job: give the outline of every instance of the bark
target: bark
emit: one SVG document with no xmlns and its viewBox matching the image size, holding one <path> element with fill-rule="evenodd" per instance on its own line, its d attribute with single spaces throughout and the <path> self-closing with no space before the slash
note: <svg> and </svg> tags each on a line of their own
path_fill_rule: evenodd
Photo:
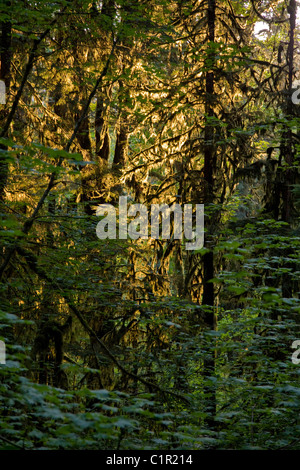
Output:
<svg viewBox="0 0 300 470">
<path fill-rule="evenodd" d="M 118 131 L 117 130 L 116 144 L 113 165 L 119 167 L 123 167 L 125 163 L 126 159 L 127 152 L 128 136 L 126 126 L 124 120 L 120 119 L 120 123 Z"/>
<path fill-rule="evenodd" d="M 296 176 L 294 167 L 295 147 L 293 141 L 292 130 L 288 127 L 286 131 L 284 132 L 282 140 L 282 156 L 287 167 L 283 173 L 284 181 L 282 191 L 282 195 L 283 199 L 282 204 L 282 220 L 292 225 L 295 214 L 293 199 L 292 186 L 295 182 L 295 176 Z M 287 110 L 287 118 L 291 120 L 294 116 L 293 104 L 291 99 L 294 73 L 294 55 L 295 39 L 294 39 L 296 24 L 296 0 L 290 0 L 288 11 L 290 16 L 289 19 L 290 32 L 287 58 L 288 66 L 288 99 L 286 108 Z M 293 278 L 293 274 L 287 272 L 282 281 L 282 294 L 285 299 L 293 296 L 294 285 Z M 289 249 L 285 256 L 288 257 L 293 258 L 293 250 Z M 288 267 L 293 269 L 293 271 L 297 269 L 295 265 L 291 267 L 291 263 L 288 263 Z"/>
<path fill-rule="evenodd" d="M 96 148 L 96 154 L 99 158 L 100 161 L 108 162 L 110 154 L 110 142 L 108 121 L 109 119 L 109 107 L 111 95 L 111 90 L 102 89 L 97 98 L 96 112 L 95 119 L 95 126 Z"/>
<path fill-rule="evenodd" d="M 205 131 L 204 166 L 204 171 L 205 189 L 204 191 L 205 199 L 204 203 L 209 210 L 214 201 L 214 182 L 215 152 L 213 140 L 214 138 L 214 130 L 210 119 L 214 116 L 213 104 L 214 92 L 214 73 L 213 69 L 214 61 L 214 52 L 209 50 L 207 56 L 206 63 L 208 67 L 205 84 L 206 90 L 205 112 L 206 116 Z M 205 246 L 211 250 L 205 254 L 203 258 L 203 293 L 202 304 L 208 307 L 206 318 L 206 322 L 210 330 L 215 330 L 214 305 L 214 284 L 209 282 L 214 276 L 214 259 L 212 241 L 209 233 L 212 215 L 206 217 L 205 224 L 207 233 Z M 205 405 L 208 418 L 207 422 L 209 426 L 213 426 L 213 422 L 216 411 L 216 392 L 213 385 L 205 387 Z M 216 5 L 215 0 L 209 0 L 207 13 L 208 29 L 208 44 L 213 44 L 215 37 L 215 15 Z M 215 362 L 213 352 L 209 351 L 204 362 L 204 376 L 207 378 L 214 375 L 215 367 Z"/>
<path fill-rule="evenodd" d="M 123 111 L 123 105 L 124 85 L 120 80 L 119 84 L 120 88 L 119 95 L 119 115 L 117 132 L 116 137 L 116 143 L 114 155 L 113 165 L 118 168 L 122 168 L 125 164 L 126 160 L 128 141 L 128 125 L 126 121 L 126 115 Z M 125 93 L 125 100 L 128 93 L 128 89 Z"/>
<path fill-rule="evenodd" d="M 287 168 L 285 172 L 285 179 L 282 192 L 283 200 L 282 219 L 290 224 L 293 214 L 293 201 L 291 189 L 293 188 L 291 186 L 294 182 L 294 171 L 292 168 L 294 161 L 295 150 L 293 143 L 292 131 L 289 127 L 284 133 L 282 151 L 283 149 L 283 155 Z M 292 118 L 294 113 L 293 110 L 293 104 L 291 99 L 293 78 L 294 74 L 294 53 L 295 41 L 294 37 L 296 25 L 296 0 L 290 0 L 288 11 L 290 16 L 289 21 L 290 26 L 288 52 L 287 56 L 288 66 L 288 88 L 287 115 L 288 118 Z"/>
<path fill-rule="evenodd" d="M 12 28 L 11 21 L 3 21 L 1 27 L 1 45 L 0 54 L 1 62 L 0 79 L 5 83 L 6 91 L 6 100 L 10 86 L 10 73 L 12 52 L 11 49 L 11 32 Z M 0 200 L 3 200 L 4 196 L 4 192 L 8 176 L 8 167 L 6 159 L 5 152 L 7 149 L 6 145 L 0 144 L 0 150 L 3 150 L 0 153 Z M 7 109 L 4 109 L 3 113 L 2 111 L 1 121 L 7 117 Z M 8 8 L 11 2 L 5 2 Z"/>
</svg>

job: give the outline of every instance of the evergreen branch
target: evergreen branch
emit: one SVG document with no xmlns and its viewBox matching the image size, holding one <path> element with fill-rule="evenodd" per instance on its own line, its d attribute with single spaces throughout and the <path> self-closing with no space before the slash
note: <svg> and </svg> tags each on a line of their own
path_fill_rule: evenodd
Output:
<svg viewBox="0 0 300 470">
<path fill-rule="evenodd" d="M 233 56 L 234 59 L 244 60 L 246 62 L 251 62 L 257 64 L 266 66 L 270 67 L 274 67 L 280 69 L 281 71 L 284 67 L 267 61 L 256 59 L 251 58 L 247 57 Z"/>
</svg>

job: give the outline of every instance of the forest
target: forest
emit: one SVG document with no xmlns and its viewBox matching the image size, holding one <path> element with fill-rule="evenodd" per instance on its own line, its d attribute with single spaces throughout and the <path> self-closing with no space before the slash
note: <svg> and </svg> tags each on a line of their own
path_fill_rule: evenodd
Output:
<svg viewBox="0 0 300 470">
<path fill-rule="evenodd" d="M 0 450 L 236 450 L 300 450 L 300 4 L 294 0 L 60 0 L 56 1 L 0 0 Z M 190 207 L 188 228 L 178 237 L 175 212 L 169 216 L 169 236 L 163 236 L 163 210 L 158 211 L 156 238 L 150 235 L 151 208 L 173 207 Z M 197 211 L 203 207 L 203 243 L 187 250 L 187 244 L 197 229 Z M 133 230 L 124 234 L 120 201 Z M 107 209 L 115 216 L 116 228 L 110 231 Z"/>
</svg>

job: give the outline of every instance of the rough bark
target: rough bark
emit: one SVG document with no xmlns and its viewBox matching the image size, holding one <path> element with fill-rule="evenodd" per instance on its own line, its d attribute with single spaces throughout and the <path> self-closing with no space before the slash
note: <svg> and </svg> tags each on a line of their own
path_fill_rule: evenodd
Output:
<svg viewBox="0 0 300 470">
<path fill-rule="evenodd" d="M 204 172 L 205 188 L 204 192 L 205 198 L 204 204 L 209 210 L 214 198 L 214 182 L 215 152 L 213 140 L 214 136 L 214 130 L 212 126 L 211 119 L 214 115 L 213 105 L 214 91 L 214 73 L 213 69 L 214 61 L 214 53 L 212 49 L 209 49 L 206 61 L 208 68 L 206 75 L 205 86 L 206 90 L 205 115 L 206 113 L 205 134 L 204 163 Z M 203 293 L 202 304 L 208 307 L 206 318 L 206 322 L 211 330 L 215 330 L 214 305 L 214 284 L 209 282 L 214 276 L 214 259 L 212 243 L 210 235 L 211 215 L 208 215 L 205 222 L 207 231 L 206 242 L 206 247 L 210 250 L 203 256 Z M 213 386 L 207 386 L 205 390 L 206 400 L 206 411 L 208 415 L 207 421 L 209 425 L 213 425 L 213 419 L 216 413 L 216 392 Z M 208 29 L 208 41 L 209 47 L 214 43 L 215 35 L 215 15 L 216 5 L 215 0 L 209 0 L 207 13 Z M 215 364 L 213 352 L 209 351 L 204 362 L 204 376 L 207 378 L 214 375 Z"/>
<path fill-rule="evenodd" d="M 5 83 L 6 91 L 6 98 L 10 87 L 10 78 L 11 58 L 12 54 L 11 47 L 11 34 L 12 28 L 11 21 L 3 21 L 1 27 L 1 41 L 0 56 L 1 60 L 0 79 Z M 0 150 L 3 150 L 0 153 L 0 200 L 3 200 L 5 187 L 6 185 L 8 174 L 8 167 L 5 155 L 6 146 L 0 143 Z M 1 121 L 7 117 L 7 108 L 1 112 Z M 7 1 L 6 5 L 8 8 L 11 2 Z M 0 105 L 1 107 L 4 105 Z"/>
</svg>

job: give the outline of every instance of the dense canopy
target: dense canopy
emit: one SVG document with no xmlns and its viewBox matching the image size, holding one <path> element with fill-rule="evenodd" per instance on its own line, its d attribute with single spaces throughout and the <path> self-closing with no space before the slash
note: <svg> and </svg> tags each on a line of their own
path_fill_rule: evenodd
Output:
<svg viewBox="0 0 300 470">
<path fill-rule="evenodd" d="M 0 211 L 1 215 L 0 238 L 0 449 L 95 449 L 99 450 L 170 449 L 200 450 L 205 449 L 300 449 L 300 135 L 299 14 L 295 0 L 158 0 L 48 1 L 2 0 L 0 11 Z M 187 250 L 189 226 L 180 239 L 171 210 L 169 236 L 150 237 L 151 208 L 174 207 L 191 206 L 190 220 L 195 231 L 196 207 L 204 207 L 204 244 Z M 128 220 L 136 237 L 122 233 L 120 201 L 127 205 Z M 111 207 L 117 230 L 104 229 L 106 208 Z M 147 215 L 134 218 L 144 207 Z"/>
</svg>

